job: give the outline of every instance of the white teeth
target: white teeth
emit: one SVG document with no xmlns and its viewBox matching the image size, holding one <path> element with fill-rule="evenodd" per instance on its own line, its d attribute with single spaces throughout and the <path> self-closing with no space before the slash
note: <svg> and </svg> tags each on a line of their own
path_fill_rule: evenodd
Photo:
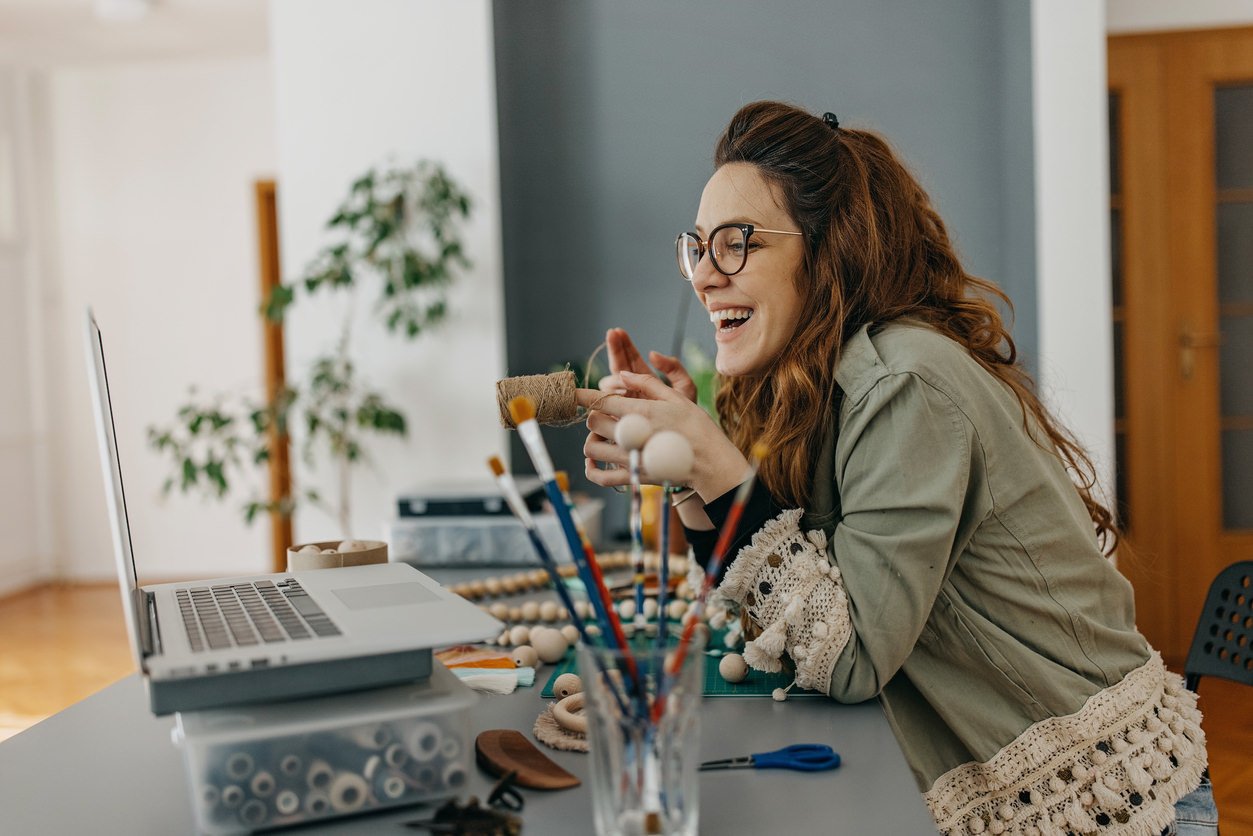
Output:
<svg viewBox="0 0 1253 836">
<path fill-rule="evenodd" d="M 728 320 L 748 319 L 753 314 L 753 310 L 746 308 L 729 308 L 710 312 L 710 320 L 713 324 Z"/>
</svg>

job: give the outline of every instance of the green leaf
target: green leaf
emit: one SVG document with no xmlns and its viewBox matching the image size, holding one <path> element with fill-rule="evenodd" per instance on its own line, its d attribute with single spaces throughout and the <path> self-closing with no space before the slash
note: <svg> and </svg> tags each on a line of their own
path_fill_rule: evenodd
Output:
<svg viewBox="0 0 1253 836">
<path fill-rule="evenodd" d="M 198 471 L 194 462 L 189 458 L 185 458 L 182 463 L 182 481 L 181 487 L 184 492 L 196 484 Z"/>
</svg>

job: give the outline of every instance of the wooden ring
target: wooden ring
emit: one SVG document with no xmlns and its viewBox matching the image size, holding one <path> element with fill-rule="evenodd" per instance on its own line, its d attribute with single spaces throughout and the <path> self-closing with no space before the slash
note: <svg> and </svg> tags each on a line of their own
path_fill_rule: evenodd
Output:
<svg viewBox="0 0 1253 836">
<path fill-rule="evenodd" d="M 552 706 L 552 714 L 555 721 L 563 728 L 569 731 L 586 734 L 588 729 L 588 722 L 586 716 L 581 713 L 575 715 L 574 711 L 582 712 L 584 705 L 584 695 L 581 691 L 565 697 Z"/>
</svg>

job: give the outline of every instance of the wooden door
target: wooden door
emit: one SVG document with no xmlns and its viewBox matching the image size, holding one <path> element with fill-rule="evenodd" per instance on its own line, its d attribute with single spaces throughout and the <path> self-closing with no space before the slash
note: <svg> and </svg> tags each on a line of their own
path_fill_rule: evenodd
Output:
<svg viewBox="0 0 1253 836">
<path fill-rule="evenodd" d="M 1253 28 L 1111 37 L 1110 41 L 1111 190 L 1119 476 L 1122 509 L 1131 549 L 1119 562 L 1136 589 L 1139 626 L 1153 644 L 1178 665 L 1186 653 L 1208 585 L 1220 569 L 1234 561 L 1253 558 Z"/>
</svg>

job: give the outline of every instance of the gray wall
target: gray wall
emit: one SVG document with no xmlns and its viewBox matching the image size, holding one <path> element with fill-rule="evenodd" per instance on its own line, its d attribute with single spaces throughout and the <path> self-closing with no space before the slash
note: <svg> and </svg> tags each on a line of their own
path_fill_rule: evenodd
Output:
<svg viewBox="0 0 1253 836">
<path fill-rule="evenodd" d="M 1036 350 L 1029 0 L 787 0 L 767 5 L 756 0 L 496 0 L 494 5 L 501 163 L 502 223 L 509 374 L 539 373 L 567 360 L 584 360 L 610 326 L 627 327 L 641 347 L 669 351 L 681 301 L 691 291 L 676 273 L 673 236 L 691 227 L 719 133 L 738 106 L 762 98 L 786 99 L 816 112 L 834 110 L 842 124 L 879 130 L 893 142 L 934 198 L 970 271 L 998 282 L 1015 299 L 1019 346 L 1029 357 Z M 580 474 L 582 431 L 571 429 L 546 433 L 558 465 Z M 689 306 L 686 334 L 712 354 L 712 331 L 698 304 Z M 609 528 L 621 527 L 621 501 L 605 491 L 613 510 Z M 515 445 L 515 469 L 527 471 L 525 454 Z"/>
</svg>

